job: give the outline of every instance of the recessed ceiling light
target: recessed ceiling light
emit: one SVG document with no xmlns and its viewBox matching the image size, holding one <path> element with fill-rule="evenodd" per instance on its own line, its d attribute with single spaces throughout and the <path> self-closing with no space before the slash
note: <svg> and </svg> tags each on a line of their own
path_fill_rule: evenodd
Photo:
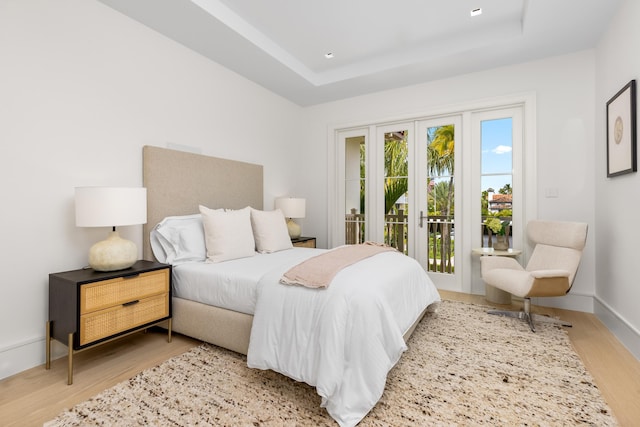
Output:
<svg viewBox="0 0 640 427">
<path fill-rule="evenodd" d="M 470 15 L 471 17 L 478 16 L 482 14 L 482 9 L 480 8 L 475 8 L 470 11 Z"/>
<path fill-rule="evenodd" d="M 325 56 L 326 59 L 330 59 L 334 58 L 334 54 L 330 52 L 328 53 L 326 53 Z"/>
</svg>

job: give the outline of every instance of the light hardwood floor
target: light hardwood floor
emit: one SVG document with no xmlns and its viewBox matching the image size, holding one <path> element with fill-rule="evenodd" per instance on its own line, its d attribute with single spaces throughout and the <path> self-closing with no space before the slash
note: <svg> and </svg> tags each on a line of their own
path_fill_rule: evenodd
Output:
<svg viewBox="0 0 640 427">
<path fill-rule="evenodd" d="M 171 343 L 167 343 L 165 330 L 150 330 L 147 334 L 139 333 L 75 354 L 74 385 L 67 386 L 66 357 L 52 361 L 51 370 L 45 370 L 44 365 L 23 372 L 0 381 L 0 424 L 4 426 L 41 426 L 44 422 L 53 418 L 61 411 L 94 395 L 103 390 L 131 377 L 142 370 L 154 366 L 199 344 L 196 340 L 175 334 Z M 573 327 L 568 329 L 572 344 L 596 382 L 619 422 L 623 426 L 638 426 L 640 421 L 640 363 L 612 335 L 595 316 L 585 313 L 548 308 L 534 307 L 536 312 L 554 315 L 573 323 Z M 441 291 L 442 298 L 481 304 L 486 304 L 484 297 Z M 519 304 L 514 302 L 513 308 L 518 308 Z"/>
</svg>

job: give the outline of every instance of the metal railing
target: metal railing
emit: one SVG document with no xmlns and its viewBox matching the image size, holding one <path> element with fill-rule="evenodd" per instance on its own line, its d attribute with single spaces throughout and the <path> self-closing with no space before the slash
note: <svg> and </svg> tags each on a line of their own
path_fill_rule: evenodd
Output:
<svg viewBox="0 0 640 427">
<path fill-rule="evenodd" d="M 428 250 L 427 271 L 433 272 L 448 273 L 450 274 L 454 272 L 454 262 L 455 224 L 452 216 L 429 216 L 426 221 L 427 231 L 429 237 L 428 246 Z"/>
<path fill-rule="evenodd" d="M 408 225 L 407 221 L 408 217 L 405 215 L 403 210 L 398 210 L 398 214 L 393 214 L 385 215 L 384 232 L 384 243 L 397 249 L 406 254 Z M 355 209 L 352 209 L 350 214 L 345 214 L 345 244 L 360 244 L 365 242 L 365 215 L 361 214 L 355 213 Z"/>
<path fill-rule="evenodd" d="M 454 272 L 455 234 L 455 224 L 452 216 L 429 216 L 426 221 L 427 232 L 429 237 L 428 250 L 427 271 L 452 274 Z M 385 215 L 384 243 L 394 247 L 403 253 L 407 254 L 408 219 L 403 210 L 399 210 L 397 214 Z M 345 215 L 345 244 L 359 244 L 365 242 L 365 215 L 356 213 L 355 209 L 351 209 L 351 213 Z M 484 247 L 493 247 L 494 234 L 485 224 L 486 217 L 482 217 L 481 236 Z M 511 243 L 511 226 L 507 226 L 506 232 Z M 501 217 L 500 220 L 511 221 L 511 217 Z"/>
<path fill-rule="evenodd" d="M 345 215 L 345 244 L 359 244 L 364 243 L 365 239 L 365 215 L 356 213 L 356 209 L 351 209 L 351 213 Z"/>
</svg>

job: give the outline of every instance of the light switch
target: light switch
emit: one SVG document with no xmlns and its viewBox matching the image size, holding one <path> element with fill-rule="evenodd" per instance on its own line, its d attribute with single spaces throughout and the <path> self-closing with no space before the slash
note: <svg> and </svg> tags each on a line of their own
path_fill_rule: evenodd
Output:
<svg viewBox="0 0 640 427">
<path fill-rule="evenodd" d="M 559 192 L 557 187 L 547 187 L 545 190 L 545 197 L 548 198 L 555 198 L 559 197 Z"/>
</svg>

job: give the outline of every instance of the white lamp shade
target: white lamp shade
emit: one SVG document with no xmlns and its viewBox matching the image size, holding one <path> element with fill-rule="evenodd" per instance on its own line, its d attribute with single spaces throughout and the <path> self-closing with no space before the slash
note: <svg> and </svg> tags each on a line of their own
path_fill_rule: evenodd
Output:
<svg viewBox="0 0 640 427">
<path fill-rule="evenodd" d="M 114 187 L 76 187 L 75 194 L 76 227 L 110 227 L 143 224 L 147 222 L 147 205 L 146 188 Z"/>
<path fill-rule="evenodd" d="M 279 198 L 275 200 L 275 208 L 281 210 L 286 218 L 304 218 L 306 213 L 305 210 L 306 201 L 302 198 Z"/>
</svg>

